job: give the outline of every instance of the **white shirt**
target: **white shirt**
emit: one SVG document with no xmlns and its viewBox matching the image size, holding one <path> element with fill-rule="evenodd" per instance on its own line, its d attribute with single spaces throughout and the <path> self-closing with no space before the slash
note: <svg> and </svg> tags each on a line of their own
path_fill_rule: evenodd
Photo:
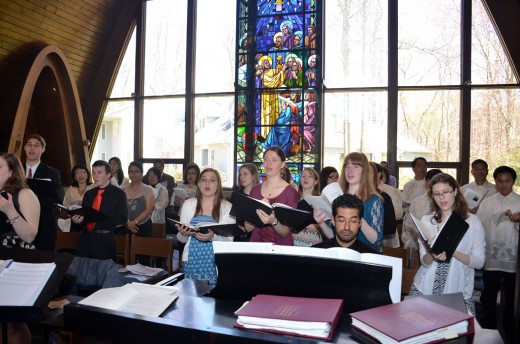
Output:
<svg viewBox="0 0 520 344">
<path fill-rule="evenodd" d="M 32 177 L 33 177 L 38 167 L 41 162 L 42 161 L 38 161 L 37 163 L 32 166 L 29 166 L 26 162 L 26 176 L 28 179 L 29 175 L 29 169 L 31 169 L 32 173 Z"/>
<path fill-rule="evenodd" d="M 180 214 L 180 222 L 184 224 L 189 224 L 192 218 L 195 214 L 197 203 L 197 198 L 191 198 L 184 201 Z M 229 216 L 232 205 L 228 200 L 222 200 L 220 210 L 220 218 L 219 223 L 223 224 L 236 223 L 236 219 Z M 178 240 L 183 243 L 187 243 L 184 249 L 182 259 L 185 263 L 189 258 L 189 246 L 192 236 L 185 237 L 179 232 L 177 235 Z M 212 241 L 233 241 L 233 237 L 229 237 L 221 236 L 215 234 Z"/>
<path fill-rule="evenodd" d="M 503 271 L 513 273 L 517 273 L 517 260 L 519 233 L 519 224 L 511 222 L 505 212 L 509 210 L 516 212 L 520 211 L 520 195 L 512 192 L 505 197 L 498 193 L 482 201 L 477 214 L 485 229 L 486 235 L 486 261 L 485 270 L 498 271 Z"/>
<path fill-rule="evenodd" d="M 496 194 L 497 192 L 495 184 L 490 183 L 486 180 L 482 185 L 477 185 L 475 181 L 472 182 L 465 185 L 460 188 L 462 194 L 464 195 L 465 192 L 468 188 L 473 190 L 481 194 L 482 195 L 484 195 L 484 199 L 486 199 Z"/>
<path fill-rule="evenodd" d="M 162 185 L 159 183 L 154 187 L 152 187 L 154 192 L 155 200 L 154 209 L 152 213 L 151 220 L 152 218 L 152 223 L 163 224 L 165 223 L 165 210 L 168 206 L 169 202 L 168 195 L 168 190 Z"/>
<path fill-rule="evenodd" d="M 411 217 L 410 213 L 414 215 L 418 219 L 423 219 L 421 218 L 432 211 L 432 205 L 430 197 L 426 193 L 422 195 L 413 199 L 409 207 L 403 222 L 403 230 L 401 238 L 402 239 L 404 248 L 410 247 L 418 250 L 418 245 L 417 241 L 412 236 L 412 232 L 415 231 L 415 226 Z"/>
<path fill-rule="evenodd" d="M 416 180 L 415 178 L 410 181 L 404 185 L 402 193 L 402 197 L 403 201 L 410 202 L 415 198 L 422 195 L 426 192 L 425 185 L 425 179 L 420 180 Z"/>
<path fill-rule="evenodd" d="M 403 216 L 402 199 L 401 192 L 395 188 L 383 183 L 378 184 L 378 189 L 388 194 L 391 198 L 394 209 L 396 220 L 400 220 Z"/>
<path fill-rule="evenodd" d="M 468 267 L 452 256 L 443 293 L 451 293 L 462 292 L 465 300 L 471 299 L 474 287 L 474 269 L 479 269 L 483 267 L 485 262 L 485 249 L 486 243 L 484 229 L 479 219 L 474 214 L 467 214 L 470 216 L 465 220 L 469 224 L 469 228 L 459 244 L 456 250 L 462 253 L 470 255 L 470 263 Z M 419 241 L 421 265 L 414 279 L 414 284 L 419 291 L 426 295 L 432 295 L 437 265 L 435 260 L 428 266 L 424 265 L 423 258 L 425 254 L 428 254 L 422 241 Z M 437 224 L 432 222 L 433 212 L 423 217 L 421 221 L 430 228 L 437 231 Z"/>
<path fill-rule="evenodd" d="M 117 177 L 113 176 L 110 179 L 110 183 L 113 185 L 122 189 L 130 183 L 129 179 L 127 177 L 123 177 L 123 180 L 121 185 L 118 184 L 118 182 Z"/>
</svg>

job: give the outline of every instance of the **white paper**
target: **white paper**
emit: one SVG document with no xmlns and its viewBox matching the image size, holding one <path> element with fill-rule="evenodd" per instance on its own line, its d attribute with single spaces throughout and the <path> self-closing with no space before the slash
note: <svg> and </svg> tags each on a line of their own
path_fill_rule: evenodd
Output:
<svg viewBox="0 0 520 344">
<path fill-rule="evenodd" d="M 27 263 L 13 262 L 0 273 L 0 306 L 32 306 L 40 294 L 56 267 L 56 263 Z"/>
<path fill-rule="evenodd" d="M 325 221 L 332 218 L 332 202 L 338 197 L 344 193 L 340 186 L 338 182 L 333 182 L 335 183 L 328 184 L 322 191 L 320 196 L 315 196 L 305 195 L 304 200 L 316 210 L 326 213 Z"/>
<path fill-rule="evenodd" d="M 126 266 L 126 270 L 130 271 L 132 273 L 138 275 L 149 276 L 153 276 L 165 270 L 158 268 L 153 268 L 148 266 L 144 266 L 139 263 L 132 265 L 128 265 Z"/>
<path fill-rule="evenodd" d="M 184 188 L 177 187 L 173 189 L 173 196 L 176 196 L 182 198 L 186 198 L 189 196 Z"/>
<path fill-rule="evenodd" d="M 175 287 L 150 285 L 139 283 L 132 283 L 121 287 L 101 289 L 78 303 L 85 305 L 126 312 L 143 315 L 154 316 L 158 316 L 178 297 L 177 293 L 179 289 Z"/>
<path fill-rule="evenodd" d="M 483 199 L 487 193 L 483 195 L 473 189 L 467 188 L 465 192 L 464 193 L 464 197 L 470 209 L 477 207 Z"/>
</svg>

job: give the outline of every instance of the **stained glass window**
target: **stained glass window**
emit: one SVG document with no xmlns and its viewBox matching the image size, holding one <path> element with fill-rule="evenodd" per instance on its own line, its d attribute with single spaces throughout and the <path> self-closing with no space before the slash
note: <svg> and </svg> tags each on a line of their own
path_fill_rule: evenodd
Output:
<svg viewBox="0 0 520 344">
<path fill-rule="evenodd" d="M 318 34 L 320 26 L 320 2 L 315 0 L 260 0 L 254 1 L 240 0 L 238 6 L 238 26 L 236 70 L 236 153 L 237 169 L 242 163 L 249 162 L 258 164 L 262 178 L 261 164 L 263 152 L 271 146 L 280 146 L 287 156 L 287 165 L 295 182 L 299 182 L 299 174 L 304 167 L 308 166 L 318 168 L 321 148 L 320 128 L 321 122 L 321 96 L 322 76 L 320 59 L 321 55 L 321 38 Z"/>
</svg>

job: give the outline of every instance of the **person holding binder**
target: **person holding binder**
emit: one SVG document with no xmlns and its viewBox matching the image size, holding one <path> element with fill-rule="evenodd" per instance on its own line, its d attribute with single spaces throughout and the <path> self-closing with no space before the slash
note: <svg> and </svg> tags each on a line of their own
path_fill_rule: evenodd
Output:
<svg viewBox="0 0 520 344">
<path fill-rule="evenodd" d="M 302 246 L 306 247 L 315 245 L 319 243 L 323 242 L 324 236 L 327 240 L 335 236 L 332 231 L 328 226 L 323 233 L 320 226 L 316 224 L 310 224 L 298 232 L 293 233 L 294 246 Z M 319 173 L 314 169 L 309 167 L 303 169 L 298 187 L 298 194 L 300 201 L 303 200 L 304 195 L 319 196 L 320 194 L 319 179 Z M 302 228 L 295 228 L 295 230 L 299 230 Z"/>
<path fill-rule="evenodd" d="M 220 174 L 214 168 L 207 168 L 202 171 L 199 179 L 196 197 L 188 199 L 183 204 L 180 215 L 180 221 L 183 225 L 177 225 L 179 230 L 177 237 L 179 241 L 186 244 L 183 253 L 183 271 L 186 278 L 201 280 L 206 280 L 211 286 L 215 286 L 217 278 L 212 241 L 231 241 L 234 237 L 225 237 L 216 235 L 210 228 L 205 233 L 194 230 L 187 225 L 195 226 L 200 223 L 205 222 L 225 224 L 230 224 L 235 223 L 235 219 L 229 216 L 231 207 L 231 203 L 224 199 Z"/>
<path fill-rule="evenodd" d="M 111 173 L 111 169 L 109 163 L 102 160 L 97 160 L 92 166 L 92 176 L 96 187 L 86 192 L 83 198 L 82 207 L 90 207 L 108 216 L 108 219 L 93 222 L 81 215 L 75 215 L 71 218 L 74 223 L 82 225 L 83 229 L 78 241 L 76 252 L 76 256 L 98 259 L 110 259 L 115 260 L 116 256 L 116 245 L 114 235 L 117 227 L 123 227 L 128 221 L 127 199 L 124 191 L 110 183 Z"/>
<path fill-rule="evenodd" d="M 73 167 L 71 173 L 72 182 L 70 187 L 67 190 L 64 197 L 63 204 L 66 208 L 75 207 L 81 207 L 82 202 L 85 192 L 95 187 L 91 180 L 91 176 L 90 172 L 86 166 L 82 164 L 78 164 Z M 72 224 L 69 218 L 64 219 L 60 218 L 58 221 L 58 226 L 64 231 L 81 231 L 82 227 L 76 224 Z"/>
<path fill-rule="evenodd" d="M 236 197 L 236 193 L 241 193 L 246 195 L 250 195 L 251 190 L 254 186 L 259 184 L 259 175 L 258 170 L 255 164 L 250 163 L 246 163 L 241 165 L 239 169 L 238 190 L 233 191 L 231 198 L 231 202 L 233 203 Z M 235 237 L 234 241 L 249 241 L 251 234 L 245 230 L 244 220 L 237 218 L 237 223 L 239 227 L 244 233 L 244 234 Z"/>
<path fill-rule="evenodd" d="M 55 216 L 53 211 L 55 203 L 62 203 L 62 192 L 60 171 L 48 165 L 41 161 L 41 156 L 45 151 L 46 143 L 43 137 L 37 134 L 33 134 L 26 137 L 24 147 L 26 158 L 26 177 L 35 181 L 49 180 L 52 182 L 53 190 L 50 195 L 44 195 L 40 193 L 33 188 L 38 198 L 41 207 L 38 233 L 35 242 L 36 248 L 40 250 L 54 251 L 56 238 L 56 223 Z"/>
<path fill-rule="evenodd" d="M 421 265 L 414 279 L 409 295 L 425 295 L 444 294 L 462 292 L 466 305 L 475 316 L 475 307 L 473 298 L 474 282 L 474 270 L 483 268 L 485 261 L 485 246 L 486 246 L 484 229 L 479 219 L 468 211 L 468 206 L 455 179 L 450 174 L 440 173 L 432 178 L 428 187 L 428 194 L 432 201 L 434 211 L 422 217 L 420 221 L 432 231 L 439 233 L 453 213 L 465 220 L 469 226 L 451 258 L 447 259 L 446 251 L 436 254 L 429 250 L 423 239 L 419 240 L 419 245 Z"/>
<path fill-rule="evenodd" d="M 263 156 L 263 161 L 266 177 L 266 181 L 252 188 L 250 196 L 253 198 L 266 201 L 271 204 L 276 203 L 281 203 L 296 209 L 298 201 L 298 194 L 295 188 L 286 182 L 281 176 L 281 172 L 285 165 L 286 156 L 283 150 L 277 146 L 272 146 L 266 150 Z M 245 222 L 245 227 L 247 231 L 252 232 L 250 242 L 271 242 L 275 244 L 293 246 L 293 238 L 291 234 L 291 228 L 280 223 L 277 218 L 274 211 L 269 214 L 261 210 L 257 210 L 258 217 L 266 226 L 258 227 L 248 222 Z"/>
<path fill-rule="evenodd" d="M 38 199 L 25 182 L 25 173 L 21 162 L 16 154 L 1 152 L 0 158 L 0 243 L 3 247 L 14 248 L 34 248 L 33 242 L 37 234 L 38 230 L 40 214 L 40 205 Z M 28 327 L 25 323 L 7 323 L 8 343 L 19 343 L 31 341 L 31 334 Z M 0 323 L 0 333 L 3 327 Z"/>
</svg>

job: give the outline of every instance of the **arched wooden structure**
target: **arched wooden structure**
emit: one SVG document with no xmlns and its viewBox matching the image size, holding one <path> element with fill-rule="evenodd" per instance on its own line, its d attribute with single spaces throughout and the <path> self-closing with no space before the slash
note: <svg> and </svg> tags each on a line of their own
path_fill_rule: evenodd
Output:
<svg viewBox="0 0 520 344">
<path fill-rule="evenodd" d="M 24 137 L 32 133 L 37 133 L 43 136 L 47 144 L 42 160 L 61 171 L 63 185 L 69 185 L 70 181 L 68 177 L 73 165 L 80 163 L 90 166 L 90 162 L 83 118 L 77 87 L 68 66 L 67 59 L 61 50 L 54 46 L 47 46 L 40 51 L 30 65 L 24 81 L 17 83 L 22 87 L 17 87 L 9 92 L 11 99 L 6 99 L 2 101 L 17 102 L 14 118 L 11 114 L 2 114 L 3 119 L 13 120 L 8 143 L 8 151 L 17 153 L 24 160 L 24 153 L 23 149 Z M 7 128 L 0 130 L 5 133 Z"/>
</svg>

